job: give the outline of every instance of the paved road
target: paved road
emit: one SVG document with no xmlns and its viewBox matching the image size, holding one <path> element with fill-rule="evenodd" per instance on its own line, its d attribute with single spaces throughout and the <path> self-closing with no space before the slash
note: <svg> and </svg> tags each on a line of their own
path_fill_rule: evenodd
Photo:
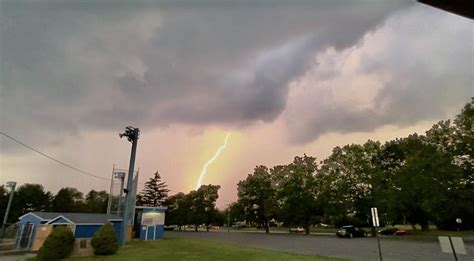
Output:
<svg viewBox="0 0 474 261">
<path fill-rule="evenodd" d="M 221 241 L 246 246 L 256 247 L 280 251 L 344 258 L 354 260 L 378 260 L 377 241 L 373 238 L 364 238 L 342 239 L 332 236 L 313 236 L 282 234 L 272 234 L 268 235 L 259 233 L 221 232 L 180 232 L 176 231 L 170 232 L 166 231 L 166 236 L 173 237 L 181 237 Z M 453 260 L 453 255 L 442 253 L 438 242 L 432 241 L 399 240 L 382 238 L 381 243 L 384 261 L 401 260 L 431 260 L 435 261 L 440 260 Z M 459 260 L 465 260 L 474 261 L 474 244 L 470 243 L 465 245 L 468 255 L 459 255 Z"/>
</svg>

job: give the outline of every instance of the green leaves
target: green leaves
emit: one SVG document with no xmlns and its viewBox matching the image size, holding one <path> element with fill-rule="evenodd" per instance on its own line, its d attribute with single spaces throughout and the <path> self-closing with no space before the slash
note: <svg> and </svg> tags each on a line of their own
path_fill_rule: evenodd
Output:
<svg viewBox="0 0 474 261">
<path fill-rule="evenodd" d="M 119 246 L 112 224 L 109 223 L 102 226 L 95 234 L 91 241 L 91 244 L 94 249 L 94 255 L 111 255 L 115 254 L 118 250 Z"/>
<path fill-rule="evenodd" d="M 165 182 L 161 181 L 161 177 L 158 170 L 151 179 L 145 183 L 145 187 L 143 191 L 137 196 L 137 205 L 149 206 L 154 207 L 159 206 L 165 201 L 168 196 L 169 188 L 168 190 Z"/>
<path fill-rule="evenodd" d="M 276 191 L 272 183 L 272 179 L 269 173 L 269 169 L 265 166 L 262 165 L 255 167 L 253 174 L 249 174 L 245 180 L 239 182 L 237 186 L 239 200 L 239 204 L 243 207 L 246 219 L 248 221 L 257 223 L 265 228 L 267 233 L 269 232 L 268 225 L 270 219 L 274 216 L 275 210 L 275 202 L 274 202 Z"/>
<path fill-rule="evenodd" d="M 57 260 L 64 259 L 70 255 L 73 249 L 75 238 L 72 232 L 68 227 L 63 226 L 59 226 L 54 228 L 52 232 L 50 233 L 41 247 L 37 256 L 37 260 Z"/>
</svg>

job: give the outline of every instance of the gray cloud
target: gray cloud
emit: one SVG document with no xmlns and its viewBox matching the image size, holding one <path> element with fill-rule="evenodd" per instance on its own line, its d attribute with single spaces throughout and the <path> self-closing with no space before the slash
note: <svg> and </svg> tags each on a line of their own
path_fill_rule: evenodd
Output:
<svg viewBox="0 0 474 261">
<path fill-rule="evenodd" d="M 439 120 L 454 116 L 474 94 L 472 82 L 472 60 L 466 57 L 472 57 L 472 22 L 467 19 L 422 6 L 414 6 L 409 9 L 398 13 L 387 20 L 377 31 L 367 34 L 356 46 L 337 52 L 328 50 L 326 55 L 317 60 L 318 64 L 299 80 L 303 82 L 294 98 L 295 103 L 290 105 L 285 117 L 288 125 L 290 138 L 295 142 L 304 143 L 313 140 L 325 133 L 332 132 L 347 133 L 359 131 L 371 131 L 386 124 L 401 126 L 408 126 L 423 120 Z M 304 91 L 306 85 L 313 86 Z M 312 112 L 307 113 L 310 107 Z"/>
<path fill-rule="evenodd" d="M 133 124 L 146 128 L 161 127 L 172 123 L 207 124 L 225 124 L 231 126 L 242 126 L 258 121 L 273 121 L 285 110 L 289 91 L 289 83 L 301 76 L 308 70 L 314 55 L 330 46 L 340 50 L 353 46 L 368 32 L 375 29 L 392 13 L 413 4 L 411 1 L 362 1 L 357 3 L 340 1 L 279 1 L 204 1 L 198 5 L 195 1 L 164 1 L 157 3 L 144 1 L 137 5 L 125 3 L 78 1 L 3 1 L 1 10 L 1 79 L 0 116 L 3 130 L 37 143 L 58 141 L 62 137 L 93 129 L 120 130 L 124 125 Z"/>
</svg>

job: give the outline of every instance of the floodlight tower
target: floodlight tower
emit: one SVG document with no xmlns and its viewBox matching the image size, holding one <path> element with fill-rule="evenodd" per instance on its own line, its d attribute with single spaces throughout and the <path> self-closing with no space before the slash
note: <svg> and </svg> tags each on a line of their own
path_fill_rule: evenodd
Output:
<svg viewBox="0 0 474 261">
<path fill-rule="evenodd" d="M 129 171 L 127 181 L 127 188 L 123 190 L 126 194 L 125 205 L 125 209 L 122 221 L 120 242 L 122 246 L 125 246 L 126 241 L 129 222 L 131 221 L 131 212 L 133 208 L 132 204 L 135 204 L 132 201 L 132 188 L 134 169 L 137 144 L 139 136 L 139 129 L 131 126 L 127 126 L 124 133 L 119 134 L 119 138 L 127 137 L 128 141 L 132 143 L 131 154 L 130 158 Z"/>
<path fill-rule="evenodd" d="M 14 181 L 9 181 L 11 182 L 7 182 L 6 187 L 11 189 L 9 199 L 4 217 L 2 225 L 2 237 L 4 237 L 9 213 L 11 206 L 12 201 L 16 186 L 17 183 Z"/>
</svg>

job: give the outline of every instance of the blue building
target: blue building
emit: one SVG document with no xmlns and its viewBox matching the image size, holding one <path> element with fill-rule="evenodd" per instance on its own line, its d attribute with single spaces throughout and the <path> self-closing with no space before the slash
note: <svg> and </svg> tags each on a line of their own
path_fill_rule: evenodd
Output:
<svg viewBox="0 0 474 261">
<path fill-rule="evenodd" d="M 46 238 L 55 226 L 66 226 L 70 228 L 77 239 L 88 239 L 92 238 L 97 230 L 106 223 L 112 223 L 118 239 L 122 222 L 122 218 L 114 215 L 86 213 L 67 213 L 45 212 L 31 212 L 24 215 L 19 218 L 19 227 L 17 241 L 17 248 L 24 249 L 38 250 Z"/>
<path fill-rule="evenodd" d="M 134 229 L 136 233 L 136 237 L 140 238 L 142 240 L 154 240 L 163 238 L 164 230 L 165 215 L 166 207 L 152 207 L 136 206 L 135 210 Z"/>
</svg>

